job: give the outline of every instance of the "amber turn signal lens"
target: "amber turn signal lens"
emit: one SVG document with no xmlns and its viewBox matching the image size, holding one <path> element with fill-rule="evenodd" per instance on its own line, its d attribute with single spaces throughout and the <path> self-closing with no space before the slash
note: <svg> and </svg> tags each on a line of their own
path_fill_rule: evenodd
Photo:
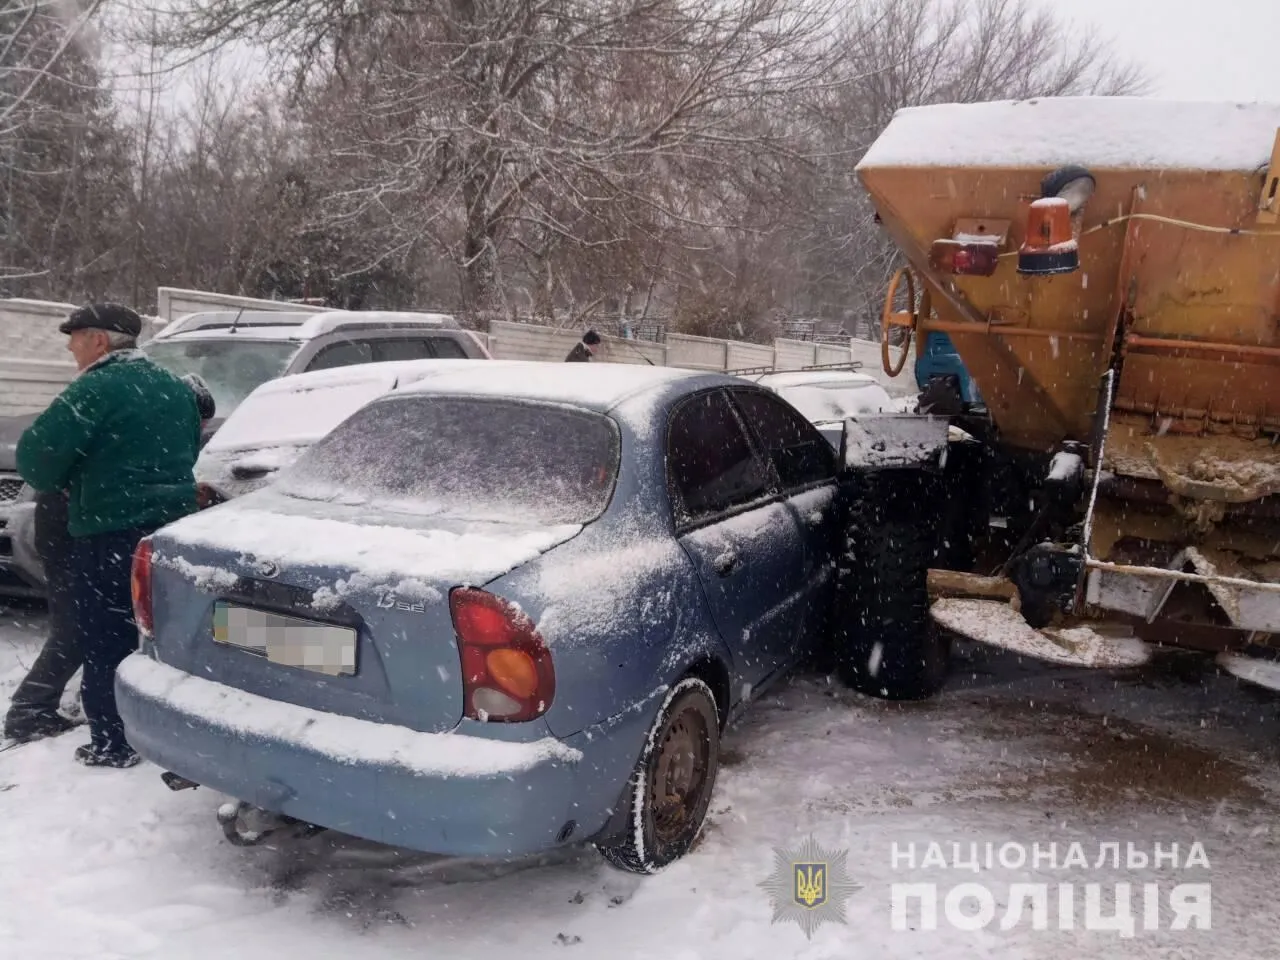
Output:
<svg viewBox="0 0 1280 960">
<path fill-rule="evenodd" d="M 532 696 L 538 689 L 538 681 L 537 670 L 532 658 L 524 651 L 508 648 L 496 648 L 486 654 L 486 663 L 490 678 L 507 692 L 517 698 L 526 699 Z"/>
</svg>

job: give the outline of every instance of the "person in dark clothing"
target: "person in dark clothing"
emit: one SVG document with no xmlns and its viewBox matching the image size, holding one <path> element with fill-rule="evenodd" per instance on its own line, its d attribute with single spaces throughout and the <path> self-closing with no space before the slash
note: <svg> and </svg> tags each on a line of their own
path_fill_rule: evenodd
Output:
<svg viewBox="0 0 1280 960">
<path fill-rule="evenodd" d="M 36 547 L 45 575 L 49 617 L 49 635 L 38 657 L 14 693 L 4 721 L 4 737 L 25 741 L 65 733 L 77 724 L 57 711 L 64 691 L 82 663 L 76 632 L 70 577 L 70 539 L 67 533 L 68 499 L 63 492 L 37 493 L 34 519 Z"/>
<path fill-rule="evenodd" d="M 38 657 L 14 693 L 4 721 L 4 737 L 24 742 L 65 733 L 78 724 L 59 712 L 60 703 L 67 685 L 83 664 L 77 632 L 70 568 L 71 539 L 68 533 L 68 497 L 64 491 L 35 494 L 35 547 L 45 573 L 49 623 L 49 635 Z M 216 404 L 205 382 L 193 373 L 182 378 L 193 391 L 202 423 L 216 416 Z"/>
<path fill-rule="evenodd" d="M 593 330 L 589 329 L 566 357 L 566 362 L 590 362 L 601 340 L 600 336 Z"/>
<path fill-rule="evenodd" d="M 18 471 L 37 492 L 69 491 L 67 529 L 70 536 L 70 583 L 77 638 L 83 658 L 82 702 L 91 728 L 91 743 L 76 749 L 76 760 L 90 766 L 129 767 L 140 761 L 126 739 L 113 696 L 116 666 L 137 647 L 130 583 L 132 556 L 139 542 L 160 527 L 197 509 L 193 470 L 199 448 L 201 424 L 196 397 L 190 385 L 156 365 L 135 348 L 142 324 L 136 312 L 116 304 L 96 304 L 75 310 L 61 326 L 80 373 L 23 435 L 16 450 Z"/>
</svg>

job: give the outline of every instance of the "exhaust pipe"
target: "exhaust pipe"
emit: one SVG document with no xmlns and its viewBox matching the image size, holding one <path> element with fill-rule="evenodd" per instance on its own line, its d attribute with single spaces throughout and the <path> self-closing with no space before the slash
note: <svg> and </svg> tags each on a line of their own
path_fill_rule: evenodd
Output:
<svg viewBox="0 0 1280 960">
<path fill-rule="evenodd" d="M 200 785 L 193 781 L 189 780 L 171 772 L 164 772 L 159 775 L 162 780 L 169 789 L 176 792 L 191 789 L 197 789 Z"/>
<path fill-rule="evenodd" d="M 287 828 L 295 839 L 305 839 L 323 832 L 326 828 L 304 822 L 289 816 L 262 809 L 245 801 L 224 803 L 217 811 L 217 819 L 223 830 L 225 838 L 235 845 L 247 847 L 261 844 L 269 837 Z"/>
</svg>

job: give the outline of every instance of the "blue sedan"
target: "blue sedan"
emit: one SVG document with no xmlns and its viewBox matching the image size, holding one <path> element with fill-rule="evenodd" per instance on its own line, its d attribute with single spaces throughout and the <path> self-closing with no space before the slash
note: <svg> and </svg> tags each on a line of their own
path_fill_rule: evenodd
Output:
<svg viewBox="0 0 1280 960">
<path fill-rule="evenodd" d="M 814 427 L 774 393 L 737 378 L 676 369 L 600 364 L 509 364 L 499 377 L 479 365 L 446 371 L 361 408 L 265 489 L 173 523 L 142 543 L 134 565 L 135 612 L 144 641 L 118 671 L 117 694 L 129 741 L 176 786 L 205 785 L 237 799 L 218 811 L 230 838 L 248 843 L 281 824 L 330 829 L 425 852 L 507 858 L 589 839 L 615 865 L 644 873 L 684 855 L 703 825 L 715 782 L 721 732 L 737 711 L 811 652 L 824 634 L 842 536 L 837 510 L 837 453 Z"/>
</svg>

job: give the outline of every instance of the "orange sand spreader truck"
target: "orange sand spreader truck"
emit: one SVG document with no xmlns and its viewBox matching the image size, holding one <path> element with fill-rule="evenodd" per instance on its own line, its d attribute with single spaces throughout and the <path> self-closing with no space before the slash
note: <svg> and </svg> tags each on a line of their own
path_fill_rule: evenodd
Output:
<svg viewBox="0 0 1280 960">
<path fill-rule="evenodd" d="M 884 369 L 894 376 L 903 369 L 912 343 L 945 333 L 978 389 L 982 406 L 966 402 L 945 375 L 924 384 L 915 413 L 854 418 L 845 424 L 841 453 L 845 471 L 855 479 L 836 645 L 843 679 L 875 695 L 898 699 L 927 698 L 943 685 L 954 634 L 1059 664 L 1104 668 L 1139 668 L 1160 648 L 1196 651 L 1245 681 L 1280 690 L 1280 105 L 1161 101 L 1135 98 L 1052 98 L 1011 102 L 901 109 L 856 168 L 881 224 L 905 262 L 887 291 L 882 323 Z"/>
</svg>

